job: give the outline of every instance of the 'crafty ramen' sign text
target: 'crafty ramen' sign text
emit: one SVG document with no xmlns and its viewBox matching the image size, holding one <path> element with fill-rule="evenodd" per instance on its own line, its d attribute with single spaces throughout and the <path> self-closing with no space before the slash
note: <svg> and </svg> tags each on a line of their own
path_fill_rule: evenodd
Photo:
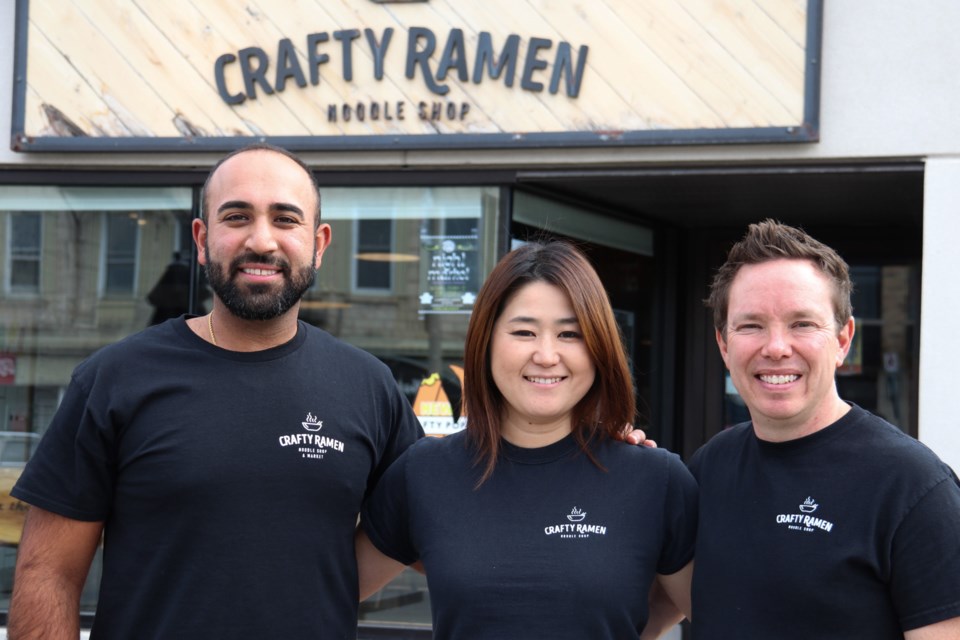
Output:
<svg viewBox="0 0 960 640">
<path fill-rule="evenodd" d="M 301 88 L 321 85 L 321 69 L 331 69 L 345 82 L 353 82 L 355 69 L 377 81 L 383 81 L 387 64 L 395 67 L 390 75 L 421 80 L 432 95 L 443 96 L 450 94 L 450 81 L 478 85 L 485 80 L 500 80 L 508 88 L 518 83 L 522 90 L 557 94 L 562 87 L 567 97 L 576 98 L 579 94 L 588 52 L 588 46 L 581 46 L 576 52 L 569 42 L 559 42 L 555 48 L 552 39 L 535 37 L 526 39 L 522 66 L 518 65 L 521 55 L 521 36 L 510 33 L 500 50 L 496 50 L 490 32 L 479 32 L 470 51 L 463 29 L 450 29 L 438 49 L 438 35 L 428 28 L 410 27 L 405 42 L 393 47 L 395 29 L 389 26 L 378 35 L 370 28 L 309 33 L 303 45 L 304 62 L 292 40 L 286 38 L 278 41 L 273 58 L 261 47 L 249 47 L 219 56 L 215 64 L 215 77 L 219 94 L 226 104 L 235 105 L 257 97 L 257 89 L 268 95 L 284 91 L 290 82 Z M 232 92 L 229 87 L 232 79 L 243 91 Z M 469 105 L 465 102 L 459 116 L 465 115 Z M 389 115 L 389 103 L 384 103 L 384 115 Z M 363 50 L 355 55 L 354 44 Z M 335 110 L 330 112 L 333 119 L 337 116 Z"/>
<path fill-rule="evenodd" d="M 255 136 L 299 149 L 619 145 L 816 140 L 821 0 L 784 0 L 760 5 L 753 0 L 678 0 L 668 3 L 643 0 L 485 0 L 481 2 L 438 0 L 385 4 L 368 0 L 281 0 L 269 3 L 238 3 L 228 0 L 166 0 L 157 3 L 128 0 L 17 0 L 17 43 L 12 148 L 19 150 L 230 149 Z"/>
</svg>

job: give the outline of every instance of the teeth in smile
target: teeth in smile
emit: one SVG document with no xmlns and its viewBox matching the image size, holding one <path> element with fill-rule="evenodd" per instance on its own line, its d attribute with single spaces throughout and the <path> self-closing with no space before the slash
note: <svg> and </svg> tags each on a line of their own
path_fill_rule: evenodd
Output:
<svg viewBox="0 0 960 640">
<path fill-rule="evenodd" d="M 277 271 L 269 269 L 246 268 L 241 271 L 247 274 L 259 276 L 273 275 Z"/>
<path fill-rule="evenodd" d="M 529 380 L 535 383 L 542 384 L 551 384 L 560 382 L 563 379 L 559 377 L 550 378 L 534 377 L 530 377 Z"/>
<path fill-rule="evenodd" d="M 763 375 L 759 376 L 762 382 L 777 385 L 786 384 L 797 380 L 800 376 L 791 374 L 792 375 Z"/>
</svg>

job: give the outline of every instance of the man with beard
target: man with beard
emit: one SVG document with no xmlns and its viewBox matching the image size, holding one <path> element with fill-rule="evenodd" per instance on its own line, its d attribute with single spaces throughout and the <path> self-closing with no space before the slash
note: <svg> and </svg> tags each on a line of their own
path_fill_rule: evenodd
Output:
<svg viewBox="0 0 960 640">
<path fill-rule="evenodd" d="M 318 187 L 308 167 L 283 149 L 258 144 L 230 154 L 213 168 L 203 190 L 201 219 L 194 222 L 193 238 L 215 295 L 209 315 L 168 320 L 101 350 L 79 365 L 40 447 L 11 494 L 31 504 L 19 552 L 8 629 L 10 639 L 78 637 L 80 593 L 100 538 L 104 536 L 103 573 L 92 638 L 356 638 L 358 588 L 353 536 L 362 500 L 392 460 L 422 434 L 418 421 L 387 368 L 372 356 L 298 320 L 299 299 L 310 286 L 331 238 L 330 226 L 321 222 Z"/>
</svg>

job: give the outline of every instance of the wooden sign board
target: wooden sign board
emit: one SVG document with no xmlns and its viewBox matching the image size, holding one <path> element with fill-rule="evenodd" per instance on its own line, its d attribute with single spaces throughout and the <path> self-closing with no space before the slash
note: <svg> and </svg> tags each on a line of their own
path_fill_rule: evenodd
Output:
<svg viewBox="0 0 960 640">
<path fill-rule="evenodd" d="M 230 149 L 260 138 L 298 150 L 347 149 L 490 148 L 815 141 L 818 135 L 821 0 L 480 0 L 424 0 L 416 3 L 375 0 L 163 0 L 18 0 L 12 149 L 26 151 Z"/>
</svg>

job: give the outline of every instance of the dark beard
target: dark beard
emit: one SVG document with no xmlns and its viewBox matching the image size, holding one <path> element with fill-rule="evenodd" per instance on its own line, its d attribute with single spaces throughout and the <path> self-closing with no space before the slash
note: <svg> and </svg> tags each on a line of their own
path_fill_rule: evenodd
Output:
<svg viewBox="0 0 960 640">
<path fill-rule="evenodd" d="M 291 273 L 290 263 L 271 257 L 248 253 L 233 259 L 226 274 L 221 264 L 210 261 L 205 267 L 207 279 L 215 294 L 233 315 L 246 320 L 271 320 L 284 314 L 296 304 L 315 281 L 316 270 L 312 265 L 300 268 L 296 273 Z M 279 292 L 272 292 L 272 287 L 265 285 L 256 285 L 240 288 L 232 277 L 243 263 L 253 263 L 280 267 L 283 278 L 283 285 Z"/>
</svg>

